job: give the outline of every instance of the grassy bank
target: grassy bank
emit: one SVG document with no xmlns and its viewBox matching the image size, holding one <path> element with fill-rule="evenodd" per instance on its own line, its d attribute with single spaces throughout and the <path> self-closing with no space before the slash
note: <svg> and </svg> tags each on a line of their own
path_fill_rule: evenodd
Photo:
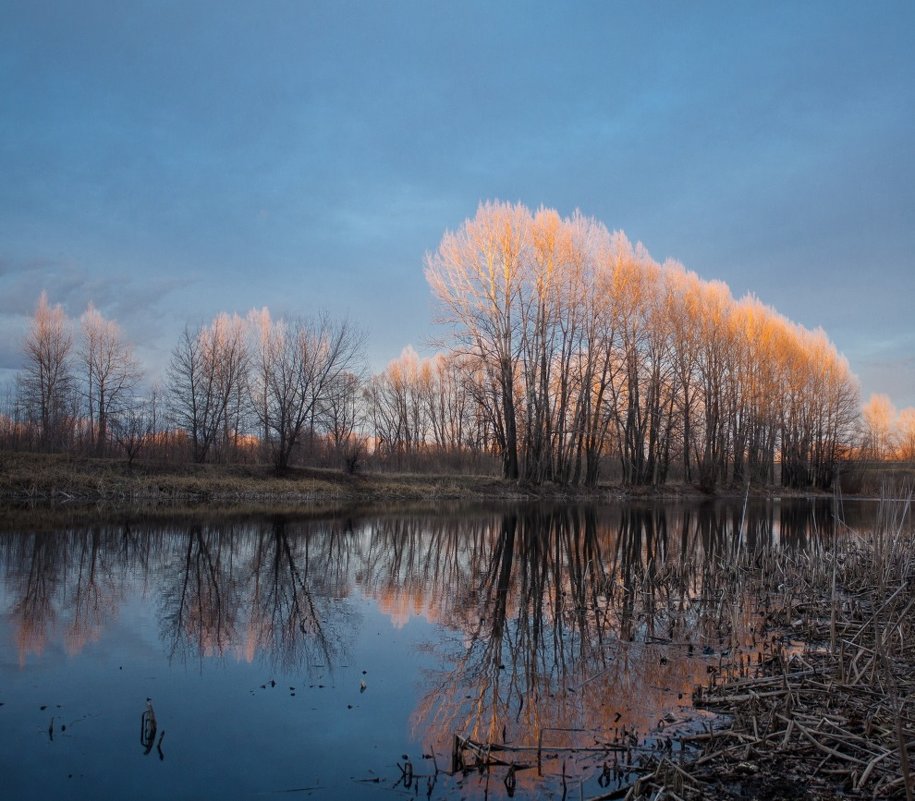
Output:
<svg viewBox="0 0 915 801">
<path fill-rule="evenodd" d="M 511 491 L 511 485 L 485 477 L 369 475 L 347 475 L 341 471 L 318 469 L 291 469 L 280 475 L 270 466 L 254 465 L 175 464 L 135 462 L 132 466 L 120 459 L 97 459 L 54 454 L 2 453 L 0 457 L 0 499 L 8 501 L 80 501 L 172 503 L 177 501 L 239 503 L 269 501 L 303 504 L 349 501 L 369 501 L 386 498 L 414 499 L 501 496 Z"/>
<path fill-rule="evenodd" d="M 658 491 L 604 485 L 591 489 L 549 485 L 527 486 L 491 476 L 436 474 L 405 474 L 366 472 L 353 475 L 331 469 L 293 468 L 280 475 L 269 465 L 207 465 L 135 462 L 132 466 L 122 459 L 99 459 L 67 455 L 0 452 L 0 503 L 46 502 L 159 503 L 262 503 L 300 505 L 380 502 L 387 501 L 488 500 L 603 500 L 626 497 L 708 497 L 697 488 L 673 483 Z"/>
</svg>

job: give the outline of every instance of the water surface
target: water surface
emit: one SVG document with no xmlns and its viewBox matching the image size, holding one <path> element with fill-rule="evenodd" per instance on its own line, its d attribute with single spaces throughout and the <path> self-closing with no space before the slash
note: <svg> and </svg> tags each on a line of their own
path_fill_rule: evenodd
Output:
<svg viewBox="0 0 915 801">
<path fill-rule="evenodd" d="M 6 799 L 99 799 L 490 797 L 589 797 L 625 780 L 625 770 L 608 772 L 679 727 L 696 726 L 690 691 L 748 632 L 723 629 L 707 612 L 716 591 L 716 565 L 728 564 L 742 548 L 813 547 L 836 532 L 830 503 L 789 502 L 595 506 L 449 507 L 433 513 L 404 510 L 313 519 L 286 516 L 145 523 L 142 518 L 98 527 L 0 532 L 0 767 Z M 455 736 L 510 750 L 492 753 L 515 767 L 452 772 Z M 842 515 L 851 526 L 867 527 L 874 506 L 847 503 Z M 474 766 L 474 751 L 460 751 L 466 767 Z M 152 734 L 147 700 L 156 718 Z"/>
</svg>

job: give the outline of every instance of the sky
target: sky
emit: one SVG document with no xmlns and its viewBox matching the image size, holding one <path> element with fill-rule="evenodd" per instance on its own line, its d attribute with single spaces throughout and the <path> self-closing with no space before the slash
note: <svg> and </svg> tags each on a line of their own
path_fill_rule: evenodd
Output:
<svg viewBox="0 0 915 801">
<path fill-rule="evenodd" d="M 192 2 L 0 1 L 0 382 L 22 365 L 21 345 L 41 290 L 77 318 L 89 301 L 121 323 L 153 377 L 161 373 L 184 325 L 206 322 L 217 313 L 269 306 L 273 314 L 346 316 L 366 333 L 368 367 L 377 370 L 409 344 L 429 354 L 436 333 L 434 303 L 423 275 L 424 256 L 490 198 L 583 213 L 643 244 L 658 261 L 674 257 L 704 278 L 727 281 L 736 297 L 751 292 L 797 323 L 825 329 L 861 380 L 862 394 L 887 393 L 898 407 L 915 405 L 915 20 L 915 4 L 907 2 L 666 3 L 406 2 Z"/>
</svg>

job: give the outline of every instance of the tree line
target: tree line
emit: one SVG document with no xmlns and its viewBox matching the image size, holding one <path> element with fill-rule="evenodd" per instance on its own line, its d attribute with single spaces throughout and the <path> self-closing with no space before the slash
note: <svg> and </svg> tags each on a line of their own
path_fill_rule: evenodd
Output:
<svg viewBox="0 0 915 801">
<path fill-rule="evenodd" d="M 166 458 L 197 461 L 271 461 L 278 469 L 321 460 L 354 469 L 366 460 L 399 469 L 489 470 L 495 462 L 507 479 L 593 486 L 610 472 L 625 485 L 661 486 L 672 477 L 707 488 L 751 482 L 829 489 L 840 461 L 856 456 L 882 459 L 915 455 L 915 409 L 896 413 L 883 395 L 872 398 L 861 412 L 856 378 L 825 332 L 796 325 L 751 295 L 736 300 L 723 282 L 704 280 L 675 262 L 656 263 L 643 247 L 580 213 L 564 218 L 553 210 L 486 202 L 426 258 L 426 277 L 439 304 L 444 331 L 441 352 L 424 360 L 410 347 L 374 376 L 366 373 L 362 334 L 351 322 L 328 317 L 274 319 L 266 307 L 241 315 L 221 313 L 208 323 L 186 327 L 177 338 L 163 382 L 151 386 L 120 327 L 91 306 L 74 322 L 42 292 L 23 347 L 26 362 L 0 420 L 5 447 Z"/>
<path fill-rule="evenodd" d="M 657 264 L 643 248 L 581 213 L 565 219 L 549 208 L 533 213 L 521 204 L 487 203 L 457 231 L 445 233 L 438 250 L 427 257 L 426 275 L 450 325 L 451 347 L 471 361 L 478 375 L 479 397 L 492 424 L 505 477 L 539 481 L 596 483 L 601 457 L 610 451 L 619 461 L 624 483 L 661 486 L 676 463 L 686 480 L 710 487 L 749 480 L 772 483 L 779 463 L 781 483 L 794 487 L 829 487 L 836 463 L 851 440 L 858 409 L 857 386 L 847 362 L 821 330 L 811 331 L 789 321 L 751 295 L 736 301 L 724 283 L 704 281 L 675 262 Z"/>
<path fill-rule="evenodd" d="M 269 458 L 278 469 L 286 469 L 306 438 L 329 438 L 340 451 L 355 438 L 360 412 L 359 403 L 362 336 L 352 324 L 321 315 L 314 319 L 273 319 L 266 308 L 249 312 L 246 317 L 221 312 L 210 323 L 185 327 L 172 351 L 164 382 L 147 387 L 144 374 L 119 325 L 90 306 L 77 322 L 68 320 L 62 306 L 52 306 L 42 292 L 24 346 L 26 365 L 20 374 L 2 426 L 6 447 L 51 451 L 73 451 L 103 456 L 122 451 L 131 461 L 143 452 L 176 460 L 231 462 Z"/>
</svg>

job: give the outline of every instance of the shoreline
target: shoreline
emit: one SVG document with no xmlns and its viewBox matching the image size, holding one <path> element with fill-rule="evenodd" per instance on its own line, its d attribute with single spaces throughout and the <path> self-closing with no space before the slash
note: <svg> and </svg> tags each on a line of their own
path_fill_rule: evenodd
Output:
<svg viewBox="0 0 915 801">
<path fill-rule="evenodd" d="M 722 488 L 710 494 L 687 483 L 673 482 L 658 488 L 602 483 L 592 489 L 552 484 L 530 485 L 484 475 L 437 473 L 395 473 L 367 471 L 351 475 L 331 468 L 293 468 L 280 475 L 269 465 L 174 464 L 136 461 L 131 467 L 126 460 L 53 454 L 0 452 L 0 508 L 11 506 L 92 503 L 115 507 L 127 504 L 172 505 L 177 503 L 226 505 L 263 504 L 303 507 L 421 501 L 579 502 L 660 501 L 706 501 L 743 499 L 830 498 L 830 493 L 811 491 L 800 492 L 781 487 Z"/>
</svg>

